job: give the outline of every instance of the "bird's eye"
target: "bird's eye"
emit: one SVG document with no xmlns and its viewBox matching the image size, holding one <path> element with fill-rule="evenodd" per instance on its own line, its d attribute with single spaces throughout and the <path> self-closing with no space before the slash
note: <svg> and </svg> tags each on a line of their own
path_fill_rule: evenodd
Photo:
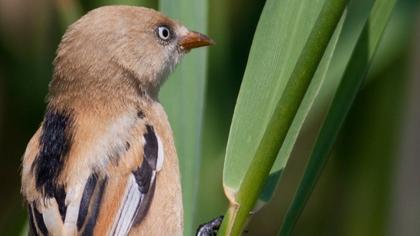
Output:
<svg viewBox="0 0 420 236">
<path fill-rule="evenodd" d="M 171 30 L 166 26 L 159 26 L 157 29 L 157 36 L 162 40 L 166 41 L 170 40 L 172 36 L 171 34 Z"/>
</svg>

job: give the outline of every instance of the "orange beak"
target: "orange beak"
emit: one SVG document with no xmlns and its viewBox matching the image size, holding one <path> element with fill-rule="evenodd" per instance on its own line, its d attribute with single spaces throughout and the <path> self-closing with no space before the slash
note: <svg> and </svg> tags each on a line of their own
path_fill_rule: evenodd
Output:
<svg viewBox="0 0 420 236">
<path fill-rule="evenodd" d="M 191 49 L 206 46 L 213 45 L 215 44 L 213 40 L 207 36 L 198 32 L 190 31 L 192 32 L 190 32 L 180 40 L 179 44 L 182 50 L 188 51 Z"/>
</svg>

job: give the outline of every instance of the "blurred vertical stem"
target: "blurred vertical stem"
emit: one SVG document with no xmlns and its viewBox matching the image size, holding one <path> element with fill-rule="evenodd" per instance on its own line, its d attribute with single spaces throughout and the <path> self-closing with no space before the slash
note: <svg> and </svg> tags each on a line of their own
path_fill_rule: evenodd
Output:
<svg viewBox="0 0 420 236">
<path fill-rule="evenodd" d="M 213 0 L 209 2 L 209 15 L 218 17 L 209 18 L 209 34 L 218 44 L 209 51 L 208 70 L 208 75 L 209 79 L 206 86 L 206 103 L 203 122 L 202 158 L 200 164 L 200 175 L 197 198 L 196 211 L 193 224 L 199 225 L 220 214 L 226 209 L 227 203 L 226 199 L 223 193 L 222 181 L 222 177 L 224 153 L 231 117 L 231 112 L 233 112 L 234 100 L 229 98 L 236 98 L 236 93 L 232 89 L 233 78 L 240 78 L 233 75 L 234 67 L 231 56 L 232 47 L 229 42 L 232 38 L 232 24 L 229 20 L 230 16 L 231 2 L 223 0 Z"/>
<path fill-rule="evenodd" d="M 377 0 L 374 5 L 370 16 L 359 39 L 357 44 L 332 103 L 322 127 L 303 177 L 300 184 L 291 206 L 285 216 L 280 233 L 280 235 L 290 235 L 313 189 L 326 162 L 330 150 L 335 141 L 339 130 L 350 108 L 365 77 L 370 64 L 392 11 L 395 4 L 395 0 Z"/>
<path fill-rule="evenodd" d="M 346 187 L 342 193 L 345 203 L 337 202 L 342 205 L 342 211 L 336 223 L 341 223 L 340 230 L 337 234 L 342 236 L 363 235 L 389 235 L 388 231 L 391 197 L 391 184 L 393 180 L 396 161 L 400 159 L 397 150 L 400 143 L 400 138 L 398 134 L 402 124 L 400 119 L 404 108 L 404 103 L 407 81 L 407 56 L 402 54 L 394 59 L 396 61 L 388 66 L 368 82 L 357 96 L 339 134 L 338 142 L 334 147 L 334 157 L 340 158 L 336 161 L 341 168 L 341 183 Z M 419 235 L 417 234 L 401 233 L 396 235 Z"/>
<path fill-rule="evenodd" d="M 180 161 L 181 177 L 183 193 L 184 213 L 184 235 L 192 235 L 195 230 L 193 223 L 197 201 L 197 192 L 199 180 L 199 169 L 200 165 L 202 121 L 203 117 L 207 63 L 207 49 L 203 48 L 194 50 L 183 58 L 182 62 L 164 85 L 160 94 L 161 99 L 169 118 L 174 134 L 177 151 Z M 190 29 L 206 33 L 207 27 L 207 12 L 208 8 L 206 0 L 160 0 L 159 9 L 169 16 L 183 23 Z"/>
<path fill-rule="evenodd" d="M 346 6 L 347 0 L 328 0 L 325 3 L 302 52 L 291 75 L 270 119 L 267 127 L 264 127 L 265 132 L 260 143 L 256 144 L 258 148 L 239 188 L 236 192 L 232 193 L 225 189 L 230 199 L 231 203 L 219 233 L 219 235 L 240 235 L 248 217 L 249 213 L 253 207 L 263 187 L 281 145 L 291 124 L 304 95 L 333 34 Z M 265 8 L 262 14 L 265 14 Z"/>
</svg>

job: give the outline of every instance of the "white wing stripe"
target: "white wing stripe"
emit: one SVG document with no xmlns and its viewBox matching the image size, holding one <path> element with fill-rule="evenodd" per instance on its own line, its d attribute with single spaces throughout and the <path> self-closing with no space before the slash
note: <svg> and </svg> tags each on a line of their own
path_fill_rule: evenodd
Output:
<svg viewBox="0 0 420 236">
<path fill-rule="evenodd" d="M 139 189 L 134 176 L 130 175 L 128 179 L 127 185 L 124 197 L 124 201 L 121 206 L 118 213 L 119 216 L 117 221 L 114 223 L 112 232 L 114 232 L 113 235 L 118 236 L 123 236 L 127 235 L 130 229 L 134 219 L 136 213 L 137 207 L 143 198 L 143 194 L 140 193 Z"/>
<path fill-rule="evenodd" d="M 44 222 L 49 232 L 53 235 L 62 235 L 61 229 L 62 231 L 63 227 L 63 226 L 60 214 L 58 210 L 58 206 L 56 202 L 55 198 L 50 198 L 46 199 L 46 207 L 43 209 L 42 214 Z"/>
<path fill-rule="evenodd" d="M 158 143 L 158 156 L 156 166 L 156 171 L 160 171 L 163 165 L 164 159 L 164 148 L 160 138 L 159 135 L 156 135 Z"/>
</svg>

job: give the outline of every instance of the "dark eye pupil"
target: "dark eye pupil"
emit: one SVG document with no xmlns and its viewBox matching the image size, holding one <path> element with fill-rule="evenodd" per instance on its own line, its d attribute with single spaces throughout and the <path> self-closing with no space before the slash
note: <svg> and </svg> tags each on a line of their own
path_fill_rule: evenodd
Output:
<svg viewBox="0 0 420 236">
<path fill-rule="evenodd" d="M 167 29 L 163 29 L 162 31 L 162 35 L 165 39 L 166 38 L 169 36 L 169 31 Z"/>
</svg>

